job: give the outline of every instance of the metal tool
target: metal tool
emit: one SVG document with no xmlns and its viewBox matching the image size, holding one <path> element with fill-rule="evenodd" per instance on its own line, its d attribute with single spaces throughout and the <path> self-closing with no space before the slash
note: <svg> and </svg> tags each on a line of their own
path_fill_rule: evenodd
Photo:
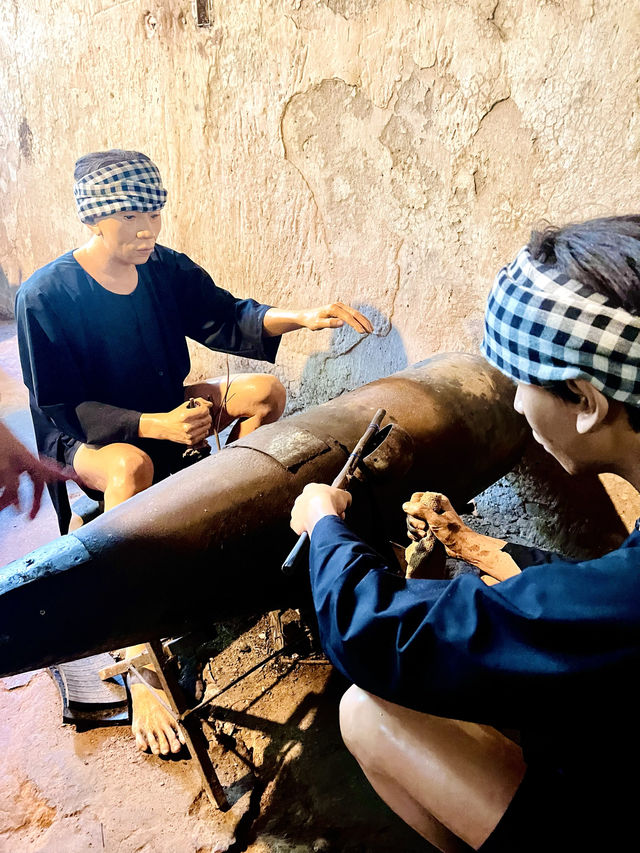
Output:
<svg viewBox="0 0 640 853">
<path fill-rule="evenodd" d="M 363 456 L 374 449 L 370 446 L 373 439 L 380 435 L 380 425 L 386 414 L 386 409 L 378 409 L 373 419 L 351 453 L 342 469 L 331 484 L 333 488 L 346 489 L 351 479 L 354 475 Z M 282 564 L 282 572 L 286 575 L 293 574 L 308 544 L 309 537 L 306 531 L 300 535 L 296 544 Z M 392 425 L 385 426 L 384 436 L 390 430 Z"/>
</svg>

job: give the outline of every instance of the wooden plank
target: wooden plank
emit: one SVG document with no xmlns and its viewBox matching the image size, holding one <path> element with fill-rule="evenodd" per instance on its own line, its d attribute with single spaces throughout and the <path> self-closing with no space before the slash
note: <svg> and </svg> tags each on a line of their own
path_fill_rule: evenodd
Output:
<svg viewBox="0 0 640 853">
<path fill-rule="evenodd" d="M 190 753 L 200 776 L 205 790 L 211 802 L 223 811 L 229 809 L 229 804 L 210 757 L 208 740 L 204 734 L 200 720 L 192 714 L 181 720 L 181 716 L 188 708 L 188 704 L 173 668 L 165 665 L 165 658 L 162 643 L 157 640 L 147 642 L 147 649 L 173 715 L 182 729 Z"/>
</svg>

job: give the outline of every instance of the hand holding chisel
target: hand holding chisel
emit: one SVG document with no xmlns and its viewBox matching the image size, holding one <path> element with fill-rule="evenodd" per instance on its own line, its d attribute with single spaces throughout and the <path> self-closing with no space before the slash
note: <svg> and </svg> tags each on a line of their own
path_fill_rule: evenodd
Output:
<svg viewBox="0 0 640 853">
<path fill-rule="evenodd" d="M 345 489 L 354 475 L 362 458 L 369 450 L 372 441 L 379 431 L 380 425 L 386 414 L 385 409 L 379 409 L 372 420 L 367 429 L 354 448 L 342 469 L 331 484 L 333 488 Z M 282 572 L 290 576 L 295 570 L 296 566 L 308 543 L 309 535 L 305 532 L 299 536 L 298 541 L 282 565 Z"/>
</svg>

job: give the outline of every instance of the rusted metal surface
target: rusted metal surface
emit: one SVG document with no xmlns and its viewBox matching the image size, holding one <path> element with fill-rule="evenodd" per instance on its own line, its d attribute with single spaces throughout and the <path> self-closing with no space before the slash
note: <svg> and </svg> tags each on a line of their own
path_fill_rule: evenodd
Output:
<svg viewBox="0 0 640 853">
<path fill-rule="evenodd" d="M 387 421 L 399 425 L 407 437 L 398 443 L 395 458 L 386 456 L 358 488 L 353 522 L 370 528 L 377 537 L 402 536 L 405 521 L 399 505 L 415 490 L 445 491 L 455 502 L 469 499 L 509 470 L 521 454 L 526 424 L 512 409 L 513 386 L 480 358 L 450 353 L 367 385 L 324 404 L 265 427 L 135 497 L 88 524 L 0 570 L 0 675 L 6 675 L 183 631 L 237 612 L 295 605 L 305 593 L 305 576 L 292 580 L 284 577 L 278 568 L 297 538 L 287 526 L 291 505 L 308 481 L 332 481 L 378 408 L 386 408 Z"/>
</svg>

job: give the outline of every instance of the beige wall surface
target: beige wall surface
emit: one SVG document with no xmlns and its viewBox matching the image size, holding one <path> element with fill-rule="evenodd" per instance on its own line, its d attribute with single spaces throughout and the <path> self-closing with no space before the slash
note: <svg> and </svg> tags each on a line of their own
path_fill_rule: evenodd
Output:
<svg viewBox="0 0 640 853">
<path fill-rule="evenodd" d="M 290 410 L 314 403 L 443 350 L 478 350 L 484 300 L 494 274 L 527 239 L 530 226 L 542 217 L 554 222 L 635 210 L 640 186 L 640 10 L 625 0 L 277 0 L 211 0 L 209 27 L 197 28 L 190 2 L 142 0 L 5 0 L 0 8 L 0 306 L 10 304 L 13 289 L 35 269 L 85 239 L 73 207 L 71 180 L 74 159 L 87 151 L 115 147 L 143 149 L 159 164 L 169 191 L 162 241 L 198 260 L 226 289 L 280 306 L 301 307 L 340 298 L 359 307 L 373 319 L 377 335 L 362 340 L 352 331 L 289 334 L 283 343 L 276 370 L 290 392 Z M 198 351 L 193 361 L 196 375 L 222 372 L 225 358 Z M 231 370 L 247 364 L 231 358 Z"/>
</svg>

